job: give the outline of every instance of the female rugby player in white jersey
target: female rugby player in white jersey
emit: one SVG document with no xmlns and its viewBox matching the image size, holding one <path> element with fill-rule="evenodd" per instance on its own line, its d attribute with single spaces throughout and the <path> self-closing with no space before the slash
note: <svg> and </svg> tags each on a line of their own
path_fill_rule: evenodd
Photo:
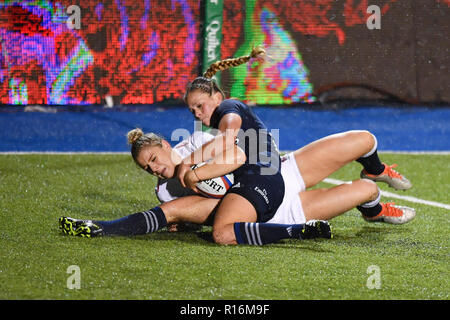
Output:
<svg viewBox="0 0 450 320">
<path fill-rule="evenodd" d="M 361 204 L 379 199 L 379 190 L 375 183 L 366 179 L 355 180 L 350 184 L 345 184 L 327 189 L 316 189 L 307 191 L 303 178 L 299 170 L 302 152 L 307 148 L 305 147 L 281 157 L 281 172 L 285 183 L 286 191 L 283 201 L 274 217 L 267 223 L 294 224 L 301 224 L 311 220 L 329 220 Z M 171 149 L 167 142 L 163 142 L 167 147 L 165 156 L 162 150 L 153 150 L 149 148 L 140 155 L 135 158 L 139 166 L 145 168 L 146 158 L 151 158 L 151 155 L 156 155 L 156 160 L 164 160 L 159 164 L 150 164 L 146 169 L 150 171 L 149 167 L 155 167 L 156 172 L 160 171 L 175 172 L 176 163 L 215 137 L 205 132 L 195 132 L 194 134 Z M 181 185 L 178 179 L 160 177 L 155 188 L 156 197 L 163 203 L 187 196 L 199 194 L 190 189 Z M 395 224 L 402 224 L 411 220 L 414 216 L 414 210 L 410 208 L 399 209 L 398 207 L 387 206 L 381 203 L 380 205 L 385 207 L 386 211 L 380 221 Z M 323 140 L 354 139 L 359 136 L 371 134 L 365 131 L 350 131 L 325 137 Z M 198 177 L 211 177 L 212 174 L 199 167 L 194 170 L 189 171 L 189 179 L 194 183 L 200 182 Z M 236 158 L 223 160 L 225 164 L 229 160 L 230 166 L 221 170 L 225 175 L 227 170 L 232 170 L 236 163 L 242 162 L 243 158 L 242 150 L 238 147 Z M 135 137 L 144 135 L 138 128 L 129 133 Z M 175 202 L 171 203 L 177 212 L 184 210 Z M 170 155 L 175 162 L 170 164 L 167 160 Z M 375 219 L 366 219 L 370 222 Z M 211 202 L 217 204 L 218 200 Z M 305 214 L 303 207 L 307 208 Z"/>
</svg>

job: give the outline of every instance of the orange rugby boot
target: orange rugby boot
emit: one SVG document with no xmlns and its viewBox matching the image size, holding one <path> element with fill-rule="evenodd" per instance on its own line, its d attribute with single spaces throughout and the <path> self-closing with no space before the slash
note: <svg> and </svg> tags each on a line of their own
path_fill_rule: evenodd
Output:
<svg viewBox="0 0 450 320">
<path fill-rule="evenodd" d="M 415 209 L 409 207 L 396 205 L 393 203 L 380 203 L 382 206 L 382 210 L 377 216 L 373 217 L 367 217 L 363 215 L 364 219 L 369 222 L 382 222 L 392 224 L 404 224 L 414 219 L 415 215 Z"/>
<path fill-rule="evenodd" d="M 365 169 L 362 170 L 360 176 L 362 178 L 369 179 L 376 182 L 385 182 L 391 187 L 397 190 L 406 190 L 412 187 L 411 182 L 406 178 L 393 169 L 398 165 L 394 164 L 390 166 L 384 163 L 383 164 L 385 167 L 384 171 L 378 175 L 369 174 Z"/>
</svg>

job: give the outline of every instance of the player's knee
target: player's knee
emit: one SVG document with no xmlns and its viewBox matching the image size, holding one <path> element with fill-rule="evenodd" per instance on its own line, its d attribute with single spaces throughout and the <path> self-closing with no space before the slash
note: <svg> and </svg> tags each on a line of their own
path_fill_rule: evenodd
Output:
<svg viewBox="0 0 450 320">
<path fill-rule="evenodd" d="M 358 148 L 362 154 L 365 154 L 371 152 L 375 147 L 376 149 L 377 142 L 376 137 L 370 132 L 366 130 L 352 130 L 354 131 L 349 131 L 348 134 L 351 135 L 351 139 L 353 144 L 358 146 Z"/>
<path fill-rule="evenodd" d="M 363 191 L 367 198 L 367 201 L 371 201 L 376 200 L 379 194 L 379 189 L 376 183 L 373 181 L 366 179 L 361 179 L 357 181 L 359 185 L 358 188 Z"/>
<path fill-rule="evenodd" d="M 172 201 L 170 201 L 168 202 L 162 203 L 160 206 L 161 209 L 164 213 L 167 223 L 174 223 L 179 222 L 181 221 L 178 213 L 179 211 L 179 209 L 175 206 L 172 205 Z"/>
<path fill-rule="evenodd" d="M 366 130 L 362 130 L 358 131 L 358 139 L 361 144 L 362 145 L 369 151 L 374 147 L 376 143 L 376 139 L 374 135 L 370 132 Z"/>
<path fill-rule="evenodd" d="M 225 245 L 234 244 L 236 243 L 235 236 L 232 226 L 231 227 L 213 227 L 213 231 L 212 233 L 213 239 L 215 243 Z"/>
</svg>

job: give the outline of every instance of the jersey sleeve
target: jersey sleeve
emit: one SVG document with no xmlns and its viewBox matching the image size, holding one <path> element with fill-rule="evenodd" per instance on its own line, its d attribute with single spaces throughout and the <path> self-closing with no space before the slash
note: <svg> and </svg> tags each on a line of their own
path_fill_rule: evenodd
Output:
<svg viewBox="0 0 450 320">
<path fill-rule="evenodd" d="M 201 131 L 197 131 L 193 133 L 189 139 L 190 141 L 189 146 L 190 144 L 191 152 L 192 152 L 201 147 L 201 146 L 214 139 L 213 135 L 209 133 Z"/>
<path fill-rule="evenodd" d="M 181 197 L 192 195 L 199 195 L 192 190 L 188 188 L 184 188 L 181 184 L 177 178 L 173 178 L 171 179 L 159 179 L 155 188 L 155 193 L 159 201 L 162 203 L 174 200 Z"/>
<path fill-rule="evenodd" d="M 189 188 L 184 188 L 181 184 L 177 178 L 173 178 L 171 179 L 159 179 L 155 188 L 155 192 L 158 200 L 162 203 L 177 199 L 177 198 L 190 195 L 199 195 Z M 174 147 L 180 156 L 184 157 L 188 155 L 204 144 L 214 139 L 214 136 L 206 132 L 196 131 L 187 139 L 181 142 Z"/>
<path fill-rule="evenodd" d="M 238 114 L 242 119 L 243 115 L 243 112 L 238 100 L 230 99 L 228 99 L 223 101 L 215 111 L 211 119 L 211 123 L 212 127 L 217 128 L 218 128 L 220 121 L 226 114 L 233 113 Z"/>
</svg>

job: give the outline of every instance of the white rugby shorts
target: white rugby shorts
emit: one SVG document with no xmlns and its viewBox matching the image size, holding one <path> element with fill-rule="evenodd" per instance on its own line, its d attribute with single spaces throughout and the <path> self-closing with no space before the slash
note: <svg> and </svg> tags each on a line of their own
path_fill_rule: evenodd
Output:
<svg viewBox="0 0 450 320">
<path fill-rule="evenodd" d="M 281 171 L 285 185 L 285 193 L 282 204 L 280 206 L 273 217 L 266 223 L 289 224 L 304 224 L 306 221 L 300 198 L 299 193 L 305 190 L 305 185 L 303 179 L 299 170 L 293 152 L 280 157 L 282 158 Z"/>
</svg>

